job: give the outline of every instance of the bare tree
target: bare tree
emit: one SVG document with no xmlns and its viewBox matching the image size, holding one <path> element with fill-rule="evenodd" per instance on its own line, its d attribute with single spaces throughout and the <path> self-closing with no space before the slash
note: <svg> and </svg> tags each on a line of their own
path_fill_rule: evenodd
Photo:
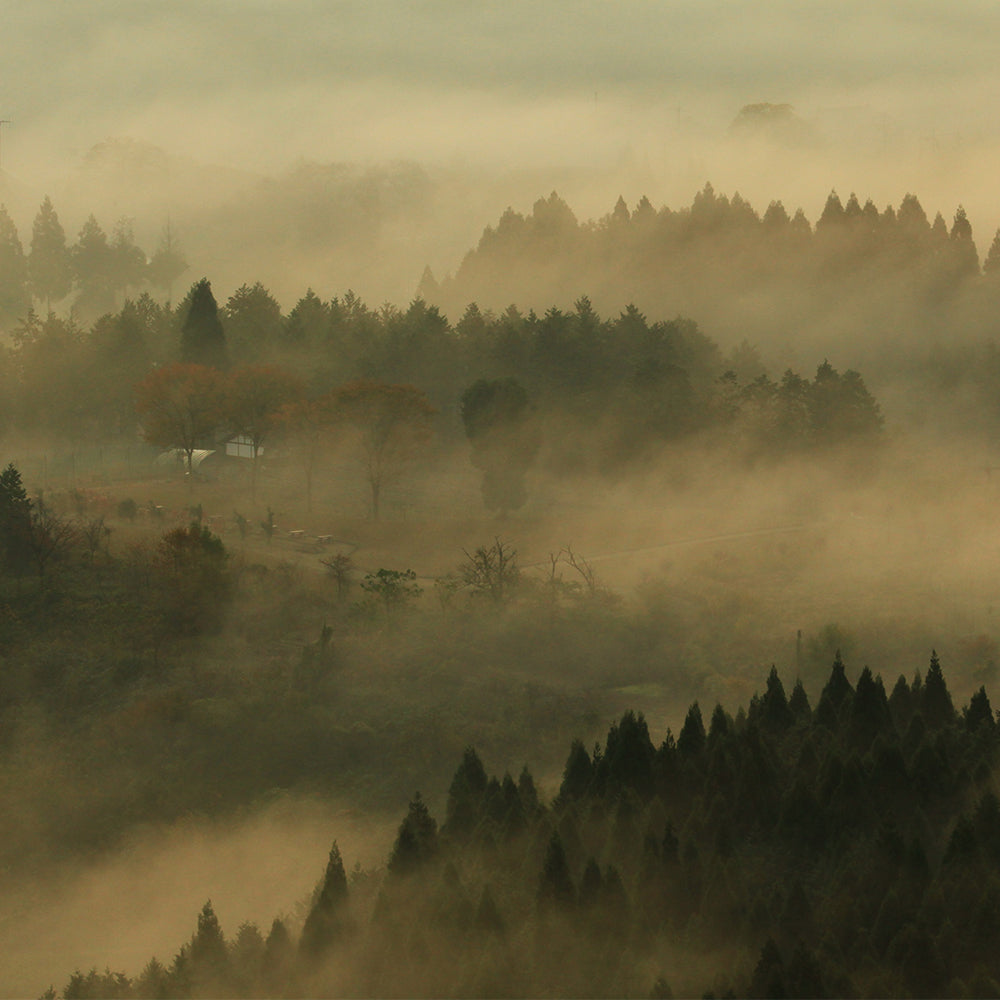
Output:
<svg viewBox="0 0 1000 1000">
<path fill-rule="evenodd" d="M 111 532 L 111 528 L 106 526 L 104 514 L 85 523 L 81 531 L 82 539 L 87 550 L 90 562 L 93 563 L 95 556 L 102 546 L 106 544 Z"/>
<path fill-rule="evenodd" d="M 44 577 L 47 566 L 54 559 L 62 558 L 76 545 L 80 537 L 80 531 L 77 525 L 56 515 L 40 496 L 35 501 L 30 519 L 27 526 L 27 544 L 39 573 L 39 577 Z"/>
<path fill-rule="evenodd" d="M 517 551 L 497 536 L 491 545 L 478 547 L 473 553 L 463 550 L 467 560 L 461 569 L 463 581 L 477 593 L 487 595 L 496 603 L 502 603 L 510 597 L 520 580 L 520 571 L 517 565 Z"/>
<path fill-rule="evenodd" d="M 339 602 L 344 600 L 350 587 L 351 579 L 351 574 L 354 568 L 353 561 L 349 554 L 339 553 L 328 558 L 321 558 L 320 562 L 326 567 L 330 575 L 337 585 L 337 595 Z"/>
</svg>

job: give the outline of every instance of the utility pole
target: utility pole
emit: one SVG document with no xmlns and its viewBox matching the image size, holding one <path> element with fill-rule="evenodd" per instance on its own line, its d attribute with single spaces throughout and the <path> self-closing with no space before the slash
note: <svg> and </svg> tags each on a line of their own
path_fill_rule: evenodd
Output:
<svg viewBox="0 0 1000 1000">
<path fill-rule="evenodd" d="M 0 119 L 0 136 L 2 136 L 2 126 L 11 124 L 11 120 L 6 120 Z M 2 168 L 2 147 L 0 147 L 0 168 Z"/>
</svg>

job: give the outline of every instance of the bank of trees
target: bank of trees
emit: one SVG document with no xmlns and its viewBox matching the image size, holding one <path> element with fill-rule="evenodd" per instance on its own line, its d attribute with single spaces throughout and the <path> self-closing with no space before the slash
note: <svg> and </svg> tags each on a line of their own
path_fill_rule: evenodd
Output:
<svg viewBox="0 0 1000 1000">
<path fill-rule="evenodd" d="M 762 691 L 733 715 L 718 704 L 707 716 L 693 703 L 677 733 L 654 743 L 643 715 L 628 710 L 592 750 L 573 742 L 556 796 L 546 805 L 529 771 L 491 777 L 475 749 L 466 748 L 449 788 L 440 826 L 419 794 L 411 800 L 384 868 L 348 876 L 335 843 L 301 929 L 277 920 L 266 937 L 244 925 L 230 942 L 212 925 L 218 943 L 210 966 L 198 958 L 212 915 L 207 903 L 193 937 L 167 966 L 154 960 L 135 981 L 115 972 L 124 996 L 149 996 L 149 968 L 157 970 L 159 996 L 198 996 L 209 990 L 251 996 L 261 989 L 315 995 L 418 993 L 441 995 L 618 995 L 857 996 L 990 996 L 1000 978 L 994 941 L 1000 890 L 1000 803 L 993 778 L 1000 744 L 1000 728 L 984 688 L 957 710 L 936 654 L 926 670 L 886 685 L 866 667 L 851 681 L 839 656 L 814 703 L 798 681 L 789 695 L 773 668 Z M 93 996 L 86 974 L 76 974 L 63 995 Z"/>
<path fill-rule="evenodd" d="M 33 302 L 43 305 L 42 314 L 48 314 L 57 305 L 69 302 L 76 319 L 90 322 L 120 307 L 124 298 L 150 288 L 171 293 L 173 284 L 188 266 L 177 236 L 168 225 L 152 258 L 136 244 L 131 219 L 119 218 L 109 234 L 92 213 L 87 217 L 74 242 L 70 242 L 53 201 L 46 195 L 34 219 L 27 250 L 7 209 L 0 205 L 0 329 L 10 331 L 26 315 Z"/>
<path fill-rule="evenodd" d="M 436 410 L 435 426 L 445 443 L 468 443 L 471 462 L 481 470 L 484 505 L 502 514 L 525 504 L 531 470 L 616 474 L 675 442 L 716 436 L 753 455 L 819 451 L 878 438 L 884 418 L 860 374 L 823 363 L 813 379 L 789 369 L 775 380 L 751 344 L 726 354 L 690 320 L 651 321 L 632 304 L 613 318 L 602 318 L 584 296 L 568 311 L 488 313 L 471 304 L 453 327 L 438 310 L 417 299 L 405 310 L 371 310 L 352 293 L 324 302 L 309 290 L 286 318 L 263 286 L 244 287 L 219 306 L 206 279 L 200 279 L 175 309 L 144 295 L 85 328 L 72 318 L 28 312 L 15 328 L 10 348 L 0 348 L 0 420 L 8 429 L 48 433 L 71 442 L 133 439 L 138 421 L 150 442 L 186 453 L 210 440 L 208 410 L 217 410 L 216 430 L 243 438 L 254 457 L 284 430 L 283 449 L 301 460 L 310 503 L 315 466 L 331 422 L 350 429 L 364 466 L 373 515 L 380 507 L 382 486 L 400 457 L 419 453 Z M 166 415 L 166 402 L 180 384 L 182 371 L 225 385 L 196 427 L 181 428 L 179 414 Z"/>
</svg>

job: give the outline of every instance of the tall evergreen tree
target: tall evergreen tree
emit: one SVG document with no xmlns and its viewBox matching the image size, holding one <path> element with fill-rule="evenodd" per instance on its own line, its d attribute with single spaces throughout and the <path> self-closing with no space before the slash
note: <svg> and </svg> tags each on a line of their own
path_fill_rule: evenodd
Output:
<svg viewBox="0 0 1000 1000">
<path fill-rule="evenodd" d="M 300 951 L 308 958 L 314 961 L 324 956 L 344 935 L 349 926 L 349 917 L 346 911 L 348 900 L 348 887 L 346 875 L 338 845 L 333 841 L 322 885 L 303 927 L 300 943 Z"/>
<path fill-rule="evenodd" d="M 547 850 L 539 880 L 539 886 L 537 895 L 539 906 L 543 908 L 557 908 L 570 906 L 575 902 L 576 892 L 570 872 L 563 843 L 557 831 L 553 831 Z"/>
<path fill-rule="evenodd" d="M 407 815 L 401 823 L 388 863 L 389 873 L 395 875 L 407 875 L 416 871 L 428 861 L 437 855 L 438 847 L 438 837 L 437 824 L 418 792 L 410 802 Z"/>
<path fill-rule="evenodd" d="M 11 326 L 26 315 L 32 302 L 28 291 L 28 265 L 16 227 L 4 205 L 0 205 L 0 329 Z"/>
<path fill-rule="evenodd" d="M 446 818 L 446 828 L 448 832 L 464 837 L 473 831 L 482 814 L 483 802 L 488 784 L 488 777 L 480 759 L 473 747 L 467 747 L 463 754 L 462 761 L 453 778 L 448 795 Z"/>
<path fill-rule="evenodd" d="M 20 574 L 31 561 L 30 537 L 32 504 L 23 485 L 20 472 L 11 462 L 0 474 L 0 565 L 5 571 Z"/>
<path fill-rule="evenodd" d="M 51 303 L 65 297 L 70 292 L 72 277 L 70 258 L 66 243 L 65 232 L 50 199 L 47 195 L 41 205 L 34 221 L 28 266 L 31 289 L 35 298 L 45 302 L 47 311 L 51 310 Z"/>
<path fill-rule="evenodd" d="M 92 318 L 112 310 L 114 306 L 114 294 L 112 284 L 112 255 L 106 234 L 97 221 L 94 215 L 90 215 L 81 229 L 77 242 L 70 250 L 70 257 L 73 274 L 79 293 L 74 307 L 83 311 L 84 315 Z"/>
<path fill-rule="evenodd" d="M 203 278 L 193 286 L 189 295 L 188 309 L 181 329 L 181 360 L 186 363 L 198 364 L 224 370 L 228 365 L 228 355 L 225 335 L 217 304 L 208 278 Z"/>
<path fill-rule="evenodd" d="M 921 699 L 921 707 L 925 720 L 930 727 L 941 727 L 955 720 L 955 712 L 951 697 L 947 687 L 936 651 L 932 651 L 931 661 L 924 681 Z"/>
</svg>

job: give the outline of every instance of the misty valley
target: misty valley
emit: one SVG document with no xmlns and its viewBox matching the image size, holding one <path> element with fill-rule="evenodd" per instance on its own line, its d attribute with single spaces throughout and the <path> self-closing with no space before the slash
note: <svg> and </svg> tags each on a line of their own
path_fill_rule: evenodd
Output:
<svg viewBox="0 0 1000 1000">
<path fill-rule="evenodd" d="M 887 207 L 831 192 L 816 222 L 774 200 L 763 212 L 706 184 L 687 207 L 656 209 L 646 197 L 583 223 L 556 192 L 489 225 L 453 271 L 438 277 L 412 247 L 413 298 L 373 307 L 352 290 L 298 288 L 290 307 L 249 274 L 218 298 L 204 239 L 169 224 L 149 257 L 125 218 L 109 232 L 89 213 L 73 243 L 46 197 L 24 241 L 11 214 L 0 208 L 0 879 L 0 994 L 65 997 L 462 996 L 1000 996 L 1000 728 L 991 701 L 1000 673 L 996 578 L 1000 489 L 1000 234 L 981 255 L 964 208 L 930 218 L 914 193 Z M 339 179 L 353 195 L 297 216 L 299 252 L 344 253 L 338 219 L 364 226 L 368 201 L 406 216 L 410 170 Z M 236 243 L 242 225 L 233 208 L 210 221 Z M 248 240 L 281 227 L 278 208 Z"/>
</svg>

